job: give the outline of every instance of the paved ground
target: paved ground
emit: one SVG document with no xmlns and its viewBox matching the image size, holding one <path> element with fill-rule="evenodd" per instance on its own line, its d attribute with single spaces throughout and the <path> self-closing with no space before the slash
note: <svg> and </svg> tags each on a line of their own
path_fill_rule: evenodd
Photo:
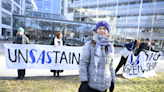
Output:
<svg viewBox="0 0 164 92">
<path fill-rule="evenodd" d="M 10 44 L 13 42 L 9 41 L 0 41 L 0 78 L 3 77 L 9 78 L 13 78 L 17 76 L 17 70 L 15 69 L 6 69 L 6 63 L 5 59 L 4 50 L 3 44 Z M 26 72 L 26 76 L 30 77 L 33 76 L 50 76 L 54 75 L 49 71 L 51 70 L 43 69 L 27 69 Z M 120 60 L 121 55 L 118 53 L 124 48 L 122 47 L 115 47 L 115 58 L 114 67 L 115 69 L 117 65 Z M 163 55 L 161 59 L 157 65 L 155 70 L 157 71 L 155 72 L 164 72 L 164 67 L 163 69 L 164 63 L 164 53 L 163 51 Z M 62 73 L 61 74 L 62 76 L 71 75 L 78 75 L 78 71 L 72 70 L 66 70 Z M 121 73 L 122 72 L 122 68 L 121 68 L 118 73 Z M 34 42 L 34 41 L 30 41 L 32 45 Z"/>
</svg>

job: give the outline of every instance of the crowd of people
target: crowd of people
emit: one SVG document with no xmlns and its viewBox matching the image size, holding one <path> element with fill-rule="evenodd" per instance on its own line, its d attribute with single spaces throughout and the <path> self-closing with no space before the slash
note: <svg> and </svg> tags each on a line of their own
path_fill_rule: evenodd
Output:
<svg viewBox="0 0 164 92">
<path fill-rule="evenodd" d="M 114 58 L 114 42 L 110 35 L 110 27 L 108 23 L 104 21 L 100 21 L 102 22 L 97 23 L 95 30 L 92 31 L 92 35 L 89 37 L 88 38 L 83 48 L 82 54 L 79 66 L 79 76 L 81 84 L 79 88 L 79 92 L 106 92 L 108 88 L 110 92 L 113 92 L 114 88 L 114 84 L 116 81 L 116 74 L 121 67 L 126 64 L 126 60 L 128 59 L 123 56 L 121 56 L 121 58 L 116 70 L 113 68 Z M 139 51 L 149 50 L 157 52 L 159 51 L 154 50 L 150 45 L 150 40 L 148 37 L 145 42 L 146 43 L 140 43 L 140 41 L 138 40 L 134 40 L 136 41 L 125 44 L 125 46 L 129 51 L 133 51 L 134 55 L 136 56 L 141 52 Z M 14 39 L 13 44 L 30 44 L 29 39 L 28 37 L 24 35 L 24 29 L 21 27 L 22 28 L 18 28 L 16 36 Z M 65 46 L 65 41 L 62 40 L 63 36 L 61 32 L 58 32 L 54 38 L 53 37 L 51 44 L 49 45 L 54 45 L 55 47 L 60 46 Z M 25 75 L 25 69 L 18 69 L 18 77 L 15 79 L 23 79 Z M 49 70 L 54 74 L 55 78 L 56 76 L 58 77 L 61 75 L 58 75 L 64 71 L 62 70 Z"/>
</svg>

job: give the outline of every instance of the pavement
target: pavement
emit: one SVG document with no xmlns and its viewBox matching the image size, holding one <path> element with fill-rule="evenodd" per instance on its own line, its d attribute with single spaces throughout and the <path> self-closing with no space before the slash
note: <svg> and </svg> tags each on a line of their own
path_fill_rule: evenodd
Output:
<svg viewBox="0 0 164 92">
<path fill-rule="evenodd" d="M 10 78 L 12 79 L 17 76 L 17 69 L 7 69 L 6 66 L 6 62 L 5 57 L 4 48 L 3 44 L 12 44 L 12 42 L 10 41 L 0 41 L 0 79 L 5 77 L 6 78 Z M 30 77 L 43 76 L 53 76 L 53 73 L 49 72 L 51 71 L 47 69 L 26 69 L 26 77 Z M 118 64 L 120 60 L 121 56 L 122 55 L 118 53 L 124 48 L 122 47 L 115 47 L 115 56 L 114 67 L 115 69 Z M 164 67 L 163 69 L 164 63 L 164 51 L 160 61 L 158 63 L 155 69 L 157 73 L 158 72 L 164 72 Z M 64 72 L 59 75 L 63 76 L 76 75 L 79 75 L 78 70 L 64 70 Z M 121 74 L 123 67 L 118 71 L 117 75 L 118 74 Z M 31 44 L 35 44 L 33 43 L 36 41 L 32 40 L 30 42 Z"/>
</svg>

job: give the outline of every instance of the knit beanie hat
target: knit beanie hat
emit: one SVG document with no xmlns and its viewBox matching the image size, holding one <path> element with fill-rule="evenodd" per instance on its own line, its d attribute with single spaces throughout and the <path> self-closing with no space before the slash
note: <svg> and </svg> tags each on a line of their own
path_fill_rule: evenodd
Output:
<svg viewBox="0 0 164 92">
<path fill-rule="evenodd" d="M 24 29 L 21 27 L 16 30 L 18 31 L 22 31 L 24 34 Z"/>
<path fill-rule="evenodd" d="M 150 39 L 148 38 L 146 38 L 146 41 L 150 41 Z"/>
<path fill-rule="evenodd" d="M 107 28 L 108 32 L 110 32 L 110 27 L 108 23 L 104 21 L 100 21 L 102 22 L 97 23 L 96 27 L 95 32 L 97 32 L 98 27 L 103 26 Z"/>
</svg>

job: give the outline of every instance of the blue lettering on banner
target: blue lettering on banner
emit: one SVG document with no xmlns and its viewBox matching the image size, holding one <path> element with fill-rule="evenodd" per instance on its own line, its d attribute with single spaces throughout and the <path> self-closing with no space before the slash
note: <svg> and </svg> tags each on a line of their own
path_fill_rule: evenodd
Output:
<svg viewBox="0 0 164 92">
<path fill-rule="evenodd" d="M 23 61 L 20 61 L 20 57 L 22 57 L 26 64 L 27 63 L 39 63 L 40 60 L 41 62 L 41 64 L 47 63 L 49 64 L 53 62 L 52 60 L 52 58 L 50 54 L 56 54 L 55 61 L 54 61 L 56 64 L 58 59 L 56 58 L 59 57 L 60 57 L 60 59 L 58 62 L 61 63 L 62 63 L 63 60 L 66 61 L 66 64 L 74 64 L 76 62 L 79 66 L 80 58 L 80 52 L 76 57 L 75 53 L 73 53 L 69 52 L 67 57 L 66 53 L 63 51 L 64 52 L 56 51 L 47 51 L 47 53 L 44 49 L 39 56 L 39 58 L 37 58 L 36 54 L 38 54 L 38 51 L 36 49 L 32 49 L 28 51 L 28 49 L 26 49 L 26 52 L 24 56 L 23 57 L 23 52 L 22 54 L 21 50 L 17 49 L 19 50 L 15 49 L 15 58 L 13 61 L 11 58 L 10 52 L 11 53 L 10 49 L 8 49 L 8 56 L 9 60 L 13 63 L 17 62 L 17 59 L 19 63 Z M 31 61 L 29 60 L 28 55 L 30 56 L 31 60 Z M 59 56 L 59 53 L 62 53 L 61 56 Z M 45 58 L 48 58 L 48 60 L 45 60 Z M 17 53 L 18 51 L 18 55 Z M 26 55 L 26 59 L 25 57 Z M 13 56 L 14 58 L 14 55 Z"/>
<path fill-rule="evenodd" d="M 49 63 L 50 64 L 52 62 L 52 60 L 49 54 L 49 53 L 53 53 L 50 51 L 47 52 L 47 56 L 49 60 L 47 63 Z M 45 62 L 46 62 L 46 61 Z"/>
<path fill-rule="evenodd" d="M 30 63 L 35 63 L 35 57 L 33 53 L 33 50 L 37 52 L 37 50 L 33 49 L 31 51 L 30 49 L 30 53 L 29 51 L 32 62 L 27 61 Z"/>
<path fill-rule="evenodd" d="M 43 50 L 38 59 L 37 62 L 38 64 L 39 60 L 43 61 L 40 63 L 44 64 L 45 56 L 45 50 Z"/>
</svg>

